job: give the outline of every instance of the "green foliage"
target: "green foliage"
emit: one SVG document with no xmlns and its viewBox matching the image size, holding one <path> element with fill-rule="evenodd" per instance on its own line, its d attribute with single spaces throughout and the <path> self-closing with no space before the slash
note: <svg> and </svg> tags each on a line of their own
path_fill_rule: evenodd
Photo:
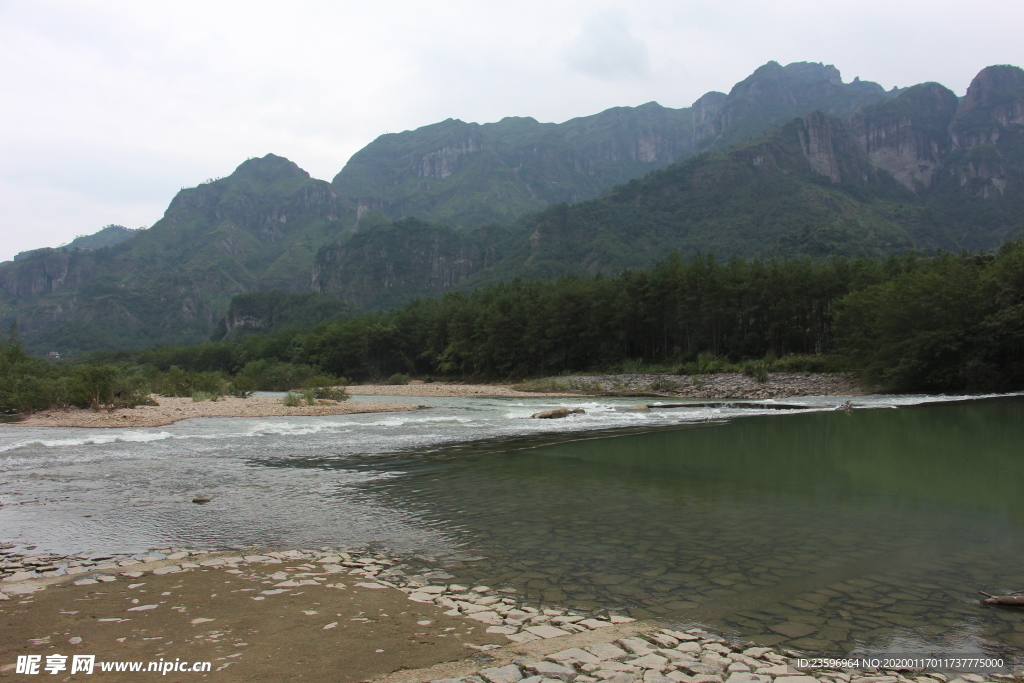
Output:
<svg viewBox="0 0 1024 683">
<path fill-rule="evenodd" d="M 253 332 L 272 332 L 298 326 L 312 326 L 335 317 L 353 314 L 353 307 L 335 296 L 313 292 L 289 292 L 278 290 L 248 292 L 232 297 L 228 310 L 211 337 L 214 342 L 224 338 L 236 339 Z"/>
<path fill-rule="evenodd" d="M 289 392 L 282 398 L 282 402 L 285 406 L 292 407 L 298 407 L 303 405 L 303 396 L 297 393 Z"/>
<path fill-rule="evenodd" d="M 408 385 L 412 378 L 408 375 L 400 373 L 395 373 L 385 380 L 384 384 L 391 385 Z"/>
<path fill-rule="evenodd" d="M 243 375 L 236 375 L 228 385 L 227 392 L 232 396 L 238 398 L 248 398 L 256 391 L 257 383 L 252 377 Z"/>
<path fill-rule="evenodd" d="M 312 391 L 314 398 L 321 400 L 338 401 L 345 401 L 350 398 L 344 388 L 332 386 L 318 386 L 312 388 L 308 391 Z"/>
<path fill-rule="evenodd" d="M 742 364 L 741 369 L 743 374 L 752 378 L 761 383 L 767 382 L 769 378 L 769 364 L 764 360 L 751 360 Z"/>
<path fill-rule="evenodd" d="M 0 409 L 24 412 L 62 405 L 102 407 L 139 404 L 150 391 L 172 396 L 247 395 L 255 390 L 289 390 L 290 401 L 344 400 L 343 376 L 408 384 L 412 375 L 493 378 L 549 377 L 570 371 L 619 369 L 653 372 L 676 366 L 698 385 L 703 374 L 742 371 L 762 382 L 772 373 L 860 370 L 891 389 L 911 391 L 998 391 L 1024 388 L 1024 243 L 1010 243 L 998 255 L 942 254 L 929 260 L 911 254 L 900 258 L 815 261 L 803 258 L 766 262 L 734 259 L 725 264 L 703 255 L 684 261 L 676 255 L 646 271 L 629 271 L 616 278 L 567 276 L 556 281 L 517 281 L 410 303 L 406 308 L 331 320 L 320 325 L 186 347 L 163 347 L 137 352 L 96 353 L 85 363 L 47 363 L 28 355 L 13 330 L 0 340 Z M 557 378 L 528 382 L 532 390 L 567 391 L 569 380 Z"/>
<path fill-rule="evenodd" d="M 262 391 L 285 391 L 309 385 L 310 383 L 321 384 L 331 383 L 331 378 L 326 377 L 316 368 L 310 365 L 301 363 L 295 364 L 286 362 L 272 358 L 262 358 L 246 363 L 238 375 L 245 382 Z"/>
<path fill-rule="evenodd" d="M 908 271 L 892 279 L 850 295 L 838 305 L 837 321 L 846 353 L 866 370 L 868 377 L 898 390 L 951 391 L 1002 391 L 1024 387 L 1024 243 L 1007 244 L 997 257 L 943 254 L 925 267 Z"/>
<path fill-rule="evenodd" d="M 192 397 L 198 392 L 209 395 L 225 395 L 228 383 L 225 373 L 211 370 L 203 371 L 185 370 L 177 366 L 171 366 L 166 373 L 156 374 L 151 381 L 154 393 L 165 396 L 178 397 Z"/>
<path fill-rule="evenodd" d="M 664 392 L 667 391 L 674 391 L 679 388 L 678 384 L 670 378 L 664 376 L 660 376 L 651 383 L 650 388 L 654 391 Z"/>
<path fill-rule="evenodd" d="M 193 402 L 210 401 L 216 402 L 222 395 L 217 393 L 202 391 L 195 391 L 191 397 Z"/>
</svg>

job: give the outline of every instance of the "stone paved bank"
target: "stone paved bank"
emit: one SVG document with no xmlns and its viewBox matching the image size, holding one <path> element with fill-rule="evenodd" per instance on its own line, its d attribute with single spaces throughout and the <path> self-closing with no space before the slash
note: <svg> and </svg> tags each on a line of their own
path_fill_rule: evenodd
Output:
<svg viewBox="0 0 1024 683">
<path fill-rule="evenodd" d="M 351 553 L 328 549 L 239 554 L 167 548 L 132 557 L 99 556 L 67 558 L 51 555 L 20 557 L 7 548 L 1 550 L 5 573 L 0 585 L 0 600 L 24 600 L 31 594 L 55 583 L 69 581 L 79 586 L 136 581 L 146 575 L 176 574 L 184 582 L 191 571 L 216 568 L 263 585 L 251 591 L 251 601 L 272 600 L 318 587 L 344 590 L 347 586 L 404 592 L 409 601 L 437 605 L 449 615 L 486 628 L 486 633 L 507 640 L 507 644 L 470 645 L 487 665 L 466 660 L 419 671 L 409 670 L 383 677 L 382 683 L 700 683 L 976 683 L 1016 679 L 1011 674 L 961 674 L 956 677 L 922 669 L 866 672 L 853 669 L 818 669 L 806 672 L 792 667 L 793 658 L 814 655 L 726 639 L 696 628 L 685 631 L 665 629 L 605 610 L 586 611 L 536 607 L 522 603 L 515 589 L 447 583 L 453 577 L 442 569 L 411 565 L 378 552 Z M 126 611 L 157 609 L 158 604 L 139 604 Z M 328 631 L 339 625 L 332 621 L 321 628 Z M 195 625 L 210 619 L 194 619 Z"/>
<path fill-rule="evenodd" d="M 1006 674 L 983 675 L 968 673 L 951 676 L 938 672 L 919 669 L 887 670 L 828 669 L 802 670 L 794 667 L 794 656 L 805 656 L 801 653 L 790 651 L 788 657 L 771 648 L 731 642 L 698 629 L 684 631 L 663 629 L 641 632 L 632 636 L 559 650 L 542 657 L 515 657 L 510 663 L 480 668 L 469 675 L 439 679 L 419 678 L 425 683 L 545 683 L 743 683 L 980 683 L 990 680 L 1015 680 L 1014 676 Z M 391 676 L 395 683 L 409 676 Z"/>
</svg>

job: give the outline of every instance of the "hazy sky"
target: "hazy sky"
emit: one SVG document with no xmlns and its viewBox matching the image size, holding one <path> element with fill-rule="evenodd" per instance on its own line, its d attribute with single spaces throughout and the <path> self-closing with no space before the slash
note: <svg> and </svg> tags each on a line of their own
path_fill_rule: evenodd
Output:
<svg viewBox="0 0 1024 683">
<path fill-rule="evenodd" d="M 820 61 L 838 66 L 846 82 L 858 76 L 892 88 L 935 79 L 962 95 L 973 76 L 987 64 L 1024 64 L 1024 2 L 996 0 L 970 10 L 962 1 L 708 1 L 518 0 L 514 2 L 289 2 L 0 0 L 0 261 L 24 249 L 58 245 L 111 223 L 134 227 L 153 225 L 179 188 L 228 174 L 244 159 L 272 152 L 289 157 L 317 178 L 332 179 L 351 154 L 381 134 L 414 128 L 450 117 L 482 123 L 515 114 L 557 122 L 620 105 L 636 105 L 653 100 L 670 107 L 684 107 L 708 90 L 727 90 L 764 62 Z"/>
</svg>

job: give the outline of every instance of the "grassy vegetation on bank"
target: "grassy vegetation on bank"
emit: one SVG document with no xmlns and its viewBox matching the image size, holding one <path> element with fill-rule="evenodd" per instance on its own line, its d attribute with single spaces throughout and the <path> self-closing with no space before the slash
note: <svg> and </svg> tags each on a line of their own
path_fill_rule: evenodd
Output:
<svg viewBox="0 0 1024 683">
<path fill-rule="evenodd" d="M 32 411 L 55 405 L 105 406 L 138 404 L 151 392 L 175 396 L 312 388 L 344 383 L 342 377 L 404 384 L 410 376 L 515 379 L 590 371 L 624 371 L 659 368 L 669 372 L 704 374 L 735 369 L 762 379 L 767 372 L 858 370 L 872 382 L 900 391 L 1003 391 L 1024 388 L 1024 242 L 1008 243 L 996 255 L 942 254 L 929 260 L 912 255 L 875 259 L 814 261 L 802 258 L 767 263 L 737 259 L 721 264 L 708 255 L 686 261 L 674 256 L 646 271 L 627 271 L 617 278 L 567 276 L 556 281 L 515 281 L 411 303 L 403 308 L 336 319 L 319 325 L 191 346 L 162 346 L 146 350 L 95 352 L 67 365 L 29 358 L 12 332 L 0 345 L 0 410 Z"/>
</svg>

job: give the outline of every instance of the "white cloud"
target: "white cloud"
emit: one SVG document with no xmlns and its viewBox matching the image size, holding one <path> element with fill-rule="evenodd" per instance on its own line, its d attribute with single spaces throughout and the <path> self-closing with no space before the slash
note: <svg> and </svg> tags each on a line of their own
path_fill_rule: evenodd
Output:
<svg viewBox="0 0 1024 683">
<path fill-rule="evenodd" d="M 651 72 L 647 44 L 632 34 L 628 17 L 622 10 L 607 10 L 591 17 L 584 22 L 581 32 L 565 51 L 565 59 L 570 68 L 604 79 L 627 77 L 645 77 Z"/>
</svg>

